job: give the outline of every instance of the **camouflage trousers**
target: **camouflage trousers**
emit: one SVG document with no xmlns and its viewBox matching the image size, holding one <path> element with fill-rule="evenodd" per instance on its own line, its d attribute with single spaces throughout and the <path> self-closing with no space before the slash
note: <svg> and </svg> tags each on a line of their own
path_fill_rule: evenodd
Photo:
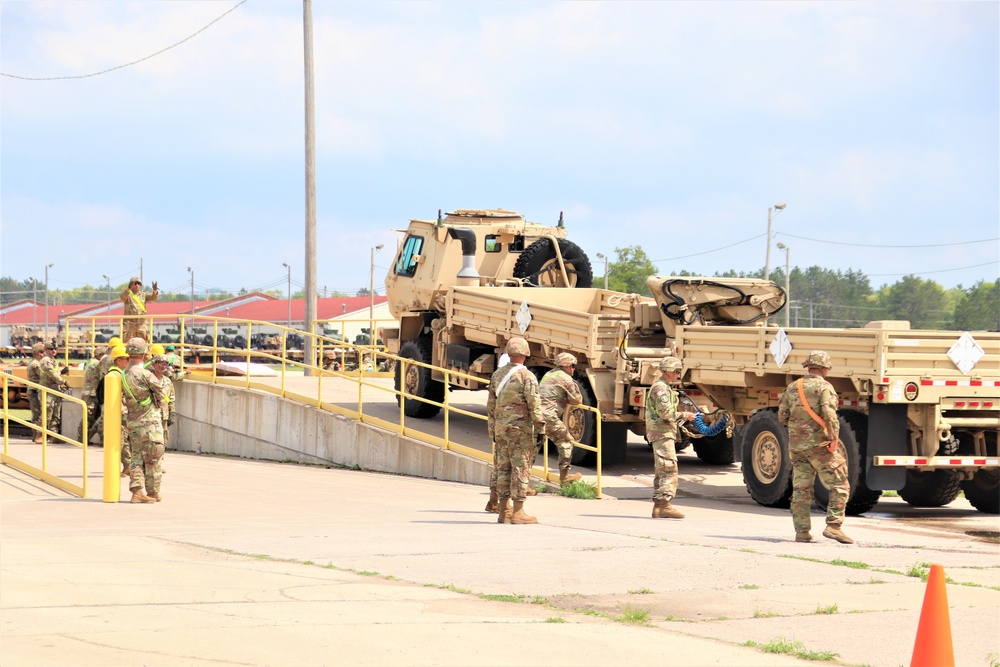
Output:
<svg viewBox="0 0 1000 667">
<path fill-rule="evenodd" d="M 493 465 L 490 473 L 489 488 L 492 493 L 497 492 L 498 468 L 498 448 L 494 439 L 492 450 L 493 450 Z"/>
<path fill-rule="evenodd" d="M 146 320 L 143 318 L 129 318 L 127 317 L 123 319 L 121 340 L 126 343 L 133 337 L 138 337 L 143 339 L 149 344 L 149 336 L 146 327 Z"/>
<path fill-rule="evenodd" d="M 515 502 L 521 502 L 525 500 L 530 478 L 530 468 L 535 456 L 536 448 L 534 438 L 529 434 L 517 429 L 502 430 L 498 429 L 495 434 L 496 440 L 496 462 L 497 480 L 496 484 L 497 492 L 500 497 L 508 496 Z"/>
<path fill-rule="evenodd" d="M 655 500 L 661 500 L 672 501 L 676 494 L 678 483 L 678 467 L 675 440 L 671 438 L 663 438 L 652 441 L 652 445 L 654 456 L 654 487 L 653 496 Z"/>
<path fill-rule="evenodd" d="M 829 490 L 829 501 L 827 511 L 827 524 L 842 524 L 845 514 L 846 504 L 850 494 L 847 462 L 840 450 L 832 453 L 824 446 L 803 450 L 789 450 L 792 473 L 792 484 L 791 511 L 795 532 L 809 532 L 811 525 L 810 511 L 813 502 L 815 477 L 818 475 L 821 481 Z"/>
<path fill-rule="evenodd" d="M 28 394 L 31 412 L 31 420 L 34 425 L 41 426 L 41 404 L 40 393 L 36 390 L 29 390 Z"/>
<path fill-rule="evenodd" d="M 61 424 L 62 398 L 51 392 L 48 392 L 46 398 L 45 415 L 46 423 L 46 427 L 50 432 L 61 433 Z"/>
<path fill-rule="evenodd" d="M 130 448 L 130 453 L 128 470 L 129 474 L 129 490 L 134 492 L 144 488 L 146 493 L 159 493 L 162 473 L 161 462 L 165 449 L 163 441 L 162 423 L 158 416 L 153 419 L 134 421 L 128 422 L 128 440 Z"/>
<path fill-rule="evenodd" d="M 100 412 L 100 406 L 96 394 L 84 394 L 80 397 L 86 404 L 88 428 L 87 438 L 89 442 L 97 431 L 97 418 Z M 77 440 L 83 442 L 83 420 L 82 417 L 78 429 Z"/>
<path fill-rule="evenodd" d="M 543 414 L 546 425 L 546 436 L 554 443 L 558 450 L 559 458 L 559 470 L 570 469 L 573 448 L 572 439 L 565 424 L 558 416 L 547 412 Z"/>
</svg>

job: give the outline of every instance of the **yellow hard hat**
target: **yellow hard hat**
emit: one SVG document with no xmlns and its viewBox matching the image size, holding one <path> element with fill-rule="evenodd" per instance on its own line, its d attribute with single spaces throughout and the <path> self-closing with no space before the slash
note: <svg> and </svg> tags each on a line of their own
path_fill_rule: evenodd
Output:
<svg viewBox="0 0 1000 667">
<path fill-rule="evenodd" d="M 111 355 L 113 359 L 117 359 L 123 357 L 127 357 L 129 356 L 125 345 L 120 343 L 120 342 L 114 346 L 111 351 Z"/>
<path fill-rule="evenodd" d="M 122 340 L 117 336 L 113 336 L 108 342 L 108 347 L 113 348 L 118 345 L 122 345 Z"/>
<path fill-rule="evenodd" d="M 165 354 L 165 350 L 163 344 L 153 344 L 149 350 L 150 354 L 156 355 L 160 355 Z"/>
</svg>

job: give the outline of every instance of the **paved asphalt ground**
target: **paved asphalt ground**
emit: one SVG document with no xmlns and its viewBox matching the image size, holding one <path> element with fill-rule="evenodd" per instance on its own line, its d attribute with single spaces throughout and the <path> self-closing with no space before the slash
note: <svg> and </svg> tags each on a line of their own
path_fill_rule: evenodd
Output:
<svg viewBox="0 0 1000 667">
<path fill-rule="evenodd" d="M 526 504 L 542 523 L 535 526 L 498 525 L 483 509 L 487 491 L 477 486 L 357 471 L 167 453 L 162 504 L 134 505 L 73 498 L 6 466 L 0 466 L 0 666 L 113 665 L 791 665 L 796 664 L 909 665 L 926 585 L 916 575 L 930 563 L 944 564 L 957 665 L 983 666 L 1000 663 L 1000 521 L 959 501 L 944 509 L 918 512 L 893 498 L 871 516 L 850 520 L 846 527 L 858 544 L 795 544 L 788 512 L 758 507 L 725 480 L 738 475 L 738 466 L 712 475 L 682 455 L 681 520 L 651 520 L 647 468 L 621 469 L 607 487 L 620 498 L 586 502 L 543 493 Z M 832 662 L 820 663 L 743 645 L 781 639 L 817 656 L 836 654 Z M 49 458 L 80 456 L 53 446 Z M 100 497 L 100 478 L 92 476 L 90 494 Z M 92 450 L 91 466 L 100 466 L 100 450 Z M 820 533 L 823 518 L 814 514 L 814 534 Z"/>
</svg>

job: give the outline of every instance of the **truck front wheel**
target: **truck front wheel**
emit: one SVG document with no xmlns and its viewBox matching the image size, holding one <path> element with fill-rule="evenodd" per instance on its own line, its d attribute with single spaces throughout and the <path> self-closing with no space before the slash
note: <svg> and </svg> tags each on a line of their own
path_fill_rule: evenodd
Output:
<svg viewBox="0 0 1000 667">
<path fill-rule="evenodd" d="M 405 416 L 419 418 L 432 418 L 440 412 L 441 406 L 419 400 L 423 399 L 440 403 L 444 400 L 444 383 L 431 379 L 431 368 L 409 363 L 396 363 L 394 388 L 400 392 L 405 391 L 409 396 L 404 398 L 403 394 L 397 394 L 397 404 L 403 403 Z M 432 341 L 427 338 L 419 338 L 402 344 L 398 356 L 404 359 L 430 364 L 432 360 Z"/>
<path fill-rule="evenodd" d="M 613 465 L 623 463 L 626 457 L 628 425 L 623 423 L 603 422 L 601 426 L 602 446 L 602 465 Z M 596 414 L 590 411 L 571 410 L 567 425 L 570 435 L 575 441 L 592 446 L 596 446 Z M 572 464 L 590 466 L 596 465 L 596 453 L 579 447 L 573 447 Z M 596 406 L 597 402 L 592 390 L 586 381 L 577 380 L 585 405 Z"/>
<path fill-rule="evenodd" d="M 744 481 L 748 492 L 755 502 L 765 507 L 786 508 L 790 507 L 791 486 L 790 461 L 788 455 L 788 436 L 786 427 L 780 423 L 774 411 L 762 410 L 752 417 L 743 433 L 742 450 L 742 464 Z"/>
</svg>

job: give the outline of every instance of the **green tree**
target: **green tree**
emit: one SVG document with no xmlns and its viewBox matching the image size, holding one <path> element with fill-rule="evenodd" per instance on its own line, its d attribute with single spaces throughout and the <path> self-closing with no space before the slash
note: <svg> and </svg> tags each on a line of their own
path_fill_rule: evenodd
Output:
<svg viewBox="0 0 1000 667">
<path fill-rule="evenodd" d="M 948 298 L 942 286 L 932 280 L 925 280 L 909 274 L 892 285 L 883 287 L 879 292 L 878 299 L 884 319 L 901 320 L 909 320 L 913 329 L 951 329 L 954 313 L 947 308 Z"/>
<path fill-rule="evenodd" d="M 651 294 L 646 284 L 646 279 L 658 273 L 658 269 L 651 261 L 639 245 L 622 248 L 614 248 L 617 256 L 615 261 L 608 264 L 608 276 L 609 290 L 646 295 Z"/>
<path fill-rule="evenodd" d="M 1000 330 L 1000 278 L 994 282 L 979 281 L 970 288 L 964 289 L 959 286 L 960 295 L 954 313 L 954 325 L 956 329 L 968 331 L 973 330 Z"/>
</svg>

